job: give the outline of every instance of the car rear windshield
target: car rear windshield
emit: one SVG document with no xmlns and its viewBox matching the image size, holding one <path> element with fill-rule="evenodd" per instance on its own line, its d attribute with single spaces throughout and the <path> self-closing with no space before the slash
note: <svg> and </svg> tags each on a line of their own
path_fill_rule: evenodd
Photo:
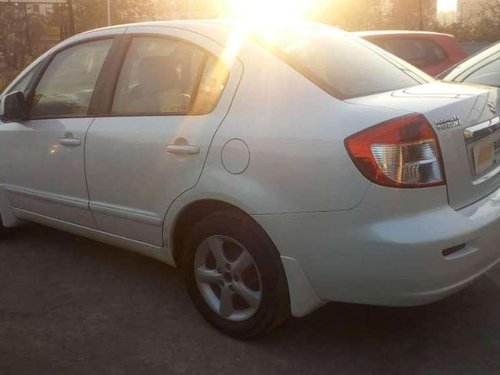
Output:
<svg viewBox="0 0 500 375">
<path fill-rule="evenodd" d="M 406 88 L 427 82 L 432 79 L 424 73 L 399 59 L 362 40 L 330 27 L 314 25 L 298 28 L 291 28 L 262 32 L 256 35 L 259 42 L 263 44 L 291 66 L 333 96 L 342 100 Z"/>
</svg>

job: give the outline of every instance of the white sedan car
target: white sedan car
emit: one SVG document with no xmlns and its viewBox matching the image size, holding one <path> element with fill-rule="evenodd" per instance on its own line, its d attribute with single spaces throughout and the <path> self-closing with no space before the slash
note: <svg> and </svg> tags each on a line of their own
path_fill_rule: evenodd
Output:
<svg viewBox="0 0 500 375">
<path fill-rule="evenodd" d="M 500 258 L 500 129 L 498 89 L 438 82 L 378 48 L 338 30 L 314 24 L 301 24 L 255 32 L 226 21 L 174 21 L 120 26 L 87 32 L 64 41 L 34 62 L 2 95 L 0 134 L 0 209 L 4 232 L 26 221 L 33 221 L 143 253 L 183 269 L 189 294 L 201 314 L 223 333 L 242 338 L 263 334 L 292 316 L 302 317 L 329 301 L 400 306 L 424 304 L 456 292 L 493 266 Z"/>
</svg>

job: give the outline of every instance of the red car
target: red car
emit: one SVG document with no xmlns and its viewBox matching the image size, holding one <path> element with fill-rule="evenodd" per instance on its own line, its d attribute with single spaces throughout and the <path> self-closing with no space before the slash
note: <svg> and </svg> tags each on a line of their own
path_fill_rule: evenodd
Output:
<svg viewBox="0 0 500 375">
<path fill-rule="evenodd" d="M 466 52 L 458 45 L 455 39 L 452 35 L 430 32 L 408 31 L 369 31 L 365 32 L 354 32 L 355 35 L 363 38 L 368 41 L 373 43 L 408 62 L 432 76 L 436 76 L 446 70 L 460 62 L 468 56 Z"/>
</svg>

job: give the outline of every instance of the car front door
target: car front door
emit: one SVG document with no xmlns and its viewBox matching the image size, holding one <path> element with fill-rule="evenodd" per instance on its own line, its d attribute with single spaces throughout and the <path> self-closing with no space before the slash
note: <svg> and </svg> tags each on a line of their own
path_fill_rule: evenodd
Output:
<svg viewBox="0 0 500 375">
<path fill-rule="evenodd" d="M 116 73 L 116 85 L 110 85 L 110 101 L 104 104 L 110 116 L 96 119 L 89 129 L 86 144 L 86 168 L 91 210 L 100 230 L 112 234 L 157 246 L 163 245 L 162 224 L 169 205 L 181 194 L 195 185 L 201 173 L 211 140 L 228 111 L 239 82 L 242 71 L 241 63 L 235 60 L 230 63 L 221 60 L 225 50 L 222 46 L 197 34 L 175 29 L 156 27 L 134 27 L 127 33 L 123 56 L 123 63 Z"/>
<path fill-rule="evenodd" d="M 50 61 L 44 68 L 41 77 L 34 79 L 33 86 L 27 94 L 31 99 L 29 121 L 0 123 L 0 158 L 1 184 L 11 205 L 18 216 L 43 220 L 48 218 L 88 227 L 96 227 L 89 209 L 84 166 L 84 147 L 86 133 L 93 119 L 89 112 L 94 91 L 102 68 L 114 41 L 113 37 L 106 37 L 101 39 L 86 41 L 63 48 L 49 57 Z"/>
</svg>

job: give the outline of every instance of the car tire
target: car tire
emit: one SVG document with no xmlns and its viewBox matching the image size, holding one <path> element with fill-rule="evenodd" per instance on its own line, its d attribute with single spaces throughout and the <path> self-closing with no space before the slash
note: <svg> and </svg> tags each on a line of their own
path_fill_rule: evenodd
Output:
<svg viewBox="0 0 500 375">
<path fill-rule="evenodd" d="M 220 211 L 209 215 L 193 226 L 184 242 L 183 270 L 188 294 L 198 310 L 209 323 L 224 334 L 240 339 L 246 339 L 262 335 L 276 328 L 285 322 L 290 317 L 290 306 L 289 295 L 285 272 L 277 249 L 262 228 L 250 218 L 238 212 Z"/>
</svg>

